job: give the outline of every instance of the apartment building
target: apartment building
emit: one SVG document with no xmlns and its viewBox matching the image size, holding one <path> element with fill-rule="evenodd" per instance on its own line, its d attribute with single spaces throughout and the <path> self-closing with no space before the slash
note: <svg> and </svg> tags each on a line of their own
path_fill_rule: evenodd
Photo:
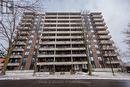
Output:
<svg viewBox="0 0 130 87">
<path fill-rule="evenodd" d="M 83 40 L 82 29 L 82 18 L 80 14 L 81 13 L 45 13 L 44 19 L 44 23 L 43 21 L 44 26 L 41 32 L 41 36 L 39 44 L 39 49 L 38 60 L 37 64 L 39 71 L 50 72 L 65 72 L 63 71 L 69 72 L 72 70 L 79 71 L 87 69 L 87 60 L 86 55 L 85 48 Z"/>
<path fill-rule="evenodd" d="M 9 61 L 7 69 L 12 70 L 16 70 L 20 69 L 25 70 L 33 69 L 34 68 L 34 64 L 36 64 L 37 68 L 35 69 L 39 72 L 76 72 L 80 71 L 87 72 L 88 68 L 88 62 L 90 62 L 93 68 L 110 68 L 111 66 L 115 68 L 119 68 L 120 66 L 120 62 L 117 54 L 116 49 L 113 44 L 115 43 L 112 41 L 103 18 L 101 12 L 82 13 L 80 12 L 48 12 L 40 14 L 31 12 L 25 12 L 18 27 L 19 34 L 19 38 L 15 48 L 13 51 Z"/>
<path fill-rule="evenodd" d="M 35 50 L 36 36 L 34 26 L 35 18 L 35 14 L 31 12 L 25 12 L 21 19 L 21 21 L 17 27 L 19 37 L 18 35 L 18 39 L 16 45 L 15 43 L 15 48 L 14 48 L 10 57 L 9 62 L 7 68 L 9 70 L 20 70 L 29 69 L 33 68 L 30 66 L 34 65 L 32 64 L 33 52 Z"/>
</svg>

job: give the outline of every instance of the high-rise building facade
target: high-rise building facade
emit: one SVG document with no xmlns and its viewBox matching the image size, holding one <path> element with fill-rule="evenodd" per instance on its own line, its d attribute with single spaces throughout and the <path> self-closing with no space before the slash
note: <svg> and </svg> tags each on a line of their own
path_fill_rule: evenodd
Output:
<svg viewBox="0 0 130 87">
<path fill-rule="evenodd" d="M 93 68 L 110 68 L 111 66 L 115 68 L 119 68 L 120 66 L 120 62 L 117 55 L 116 48 L 113 46 L 114 42 L 112 41 L 103 18 L 100 12 L 83 13 L 79 12 L 48 12 L 41 14 L 33 13 L 29 12 L 25 12 L 18 27 L 19 36 L 18 41 L 14 50 L 13 51 L 9 61 L 7 69 L 12 70 L 22 69 L 25 70 L 33 69 L 35 64 L 36 64 L 36 70 L 40 72 L 70 72 L 87 71 L 88 67 L 88 62 L 90 62 Z"/>
</svg>

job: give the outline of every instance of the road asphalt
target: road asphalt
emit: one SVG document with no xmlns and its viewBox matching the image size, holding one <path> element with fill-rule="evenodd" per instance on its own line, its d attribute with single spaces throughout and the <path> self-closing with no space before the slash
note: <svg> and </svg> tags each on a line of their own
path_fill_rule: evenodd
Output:
<svg viewBox="0 0 130 87">
<path fill-rule="evenodd" d="M 0 80 L 0 87 L 130 87 L 130 80 L 120 80 L 104 79 L 29 79 L 27 80 Z"/>
</svg>

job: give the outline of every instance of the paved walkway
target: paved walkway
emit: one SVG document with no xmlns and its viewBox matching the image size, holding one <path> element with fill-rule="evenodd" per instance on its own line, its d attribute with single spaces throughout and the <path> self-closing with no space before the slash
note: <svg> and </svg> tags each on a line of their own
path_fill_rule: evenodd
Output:
<svg viewBox="0 0 130 87">
<path fill-rule="evenodd" d="M 113 74 L 110 72 L 94 72 L 93 71 L 92 76 L 90 76 L 86 73 L 84 73 L 80 72 L 73 75 L 67 74 L 69 73 L 61 75 L 60 74 L 50 75 L 47 73 L 42 73 L 44 72 L 38 73 L 36 73 L 34 77 L 33 74 L 33 72 L 18 72 L 20 73 L 16 72 L 7 72 L 7 74 L 3 76 L 0 76 L 0 80 L 4 80 L 13 79 L 11 80 L 16 79 L 109 79 L 124 80 L 130 80 L 130 73 L 115 73 L 114 77 Z"/>
</svg>

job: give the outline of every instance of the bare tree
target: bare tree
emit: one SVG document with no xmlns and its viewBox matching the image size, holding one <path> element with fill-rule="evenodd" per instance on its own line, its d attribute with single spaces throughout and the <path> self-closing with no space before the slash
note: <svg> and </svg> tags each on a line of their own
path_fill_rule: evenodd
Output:
<svg viewBox="0 0 130 87">
<path fill-rule="evenodd" d="M 42 9 L 44 9 L 36 4 L 40 2 L 40 0 L 32 0 L 34 1 L 30 0 L 31 5 L 30 3 L 29 5 L 29 1 L 27 2 L 22 2 L 25 0 L 21 1 L 22 0 L 19 1 L 17 0 L 17 2 L 14 2 L 14 6 L 12 6 L 13 9 L 12 14 L 10 14 L 4 15 L 7 17 L 3 19 L 5 20 L 0 21 L 0 40 L 4 40 L 8 42 L 8 47 L 12 45 L 12 40 L 13 42 L 15 35 L 16 37 L 16 27 L 18 24 L 20 18 L 24 11 L 30 11 L 35 12 L 41 10 Z M 31 3 L 32 2 L 34 3 Z"/>
<path fill-rule="evenodd" d="M 128 47 L 127 50 L 126 54 L 124 54 L 128 56 L 126 57 L 130 57 L 130 23 L 129 23 L 125 31 L 123 31 L 123 33 L 125 36 L 126 37 L 123 42 L 126 43 L 127 47 Z"/>
<path fill-rule="evenodd" d="M 36 5 L 39 1 L 40 0 L 35 0 L 33 4 L 32 2 L 31 4 L 20 1 L 16 3 L 16 2 L 14 3 L 13 10 L 12 14 L 8 14 L 8 16 L 5 16 L 7 17 L 3 19 L 5 20 L 0 21 L 0 40 L 5 40 L 8 44 L 8 48 L 7 53 L 6 60 L 4 64 L 4 66 L 2 70 L 2 74 L 6 74 L 5 73 L 9 59 L 10 56 L 12 51 L 14 48 L 15 44 L 17 41 L 18 36 L 18 32 L 16 27 L 18 24 L 20 18 L 24 11 L 30 11 L 35 12 L 42 9 L 41 7 Z"/>
</svg>

